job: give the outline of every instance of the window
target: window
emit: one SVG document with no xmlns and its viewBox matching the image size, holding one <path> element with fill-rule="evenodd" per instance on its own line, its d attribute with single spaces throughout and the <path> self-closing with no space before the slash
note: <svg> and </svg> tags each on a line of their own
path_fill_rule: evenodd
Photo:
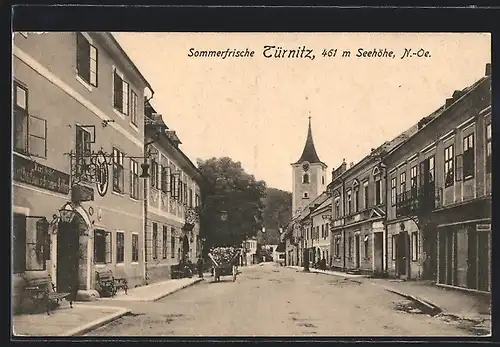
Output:
<svg viewBox="0 0 500 347">
<path fill-rule="evenodd" d="M 13 268 L 14 274 L 23 273 L 26 269 L 26 219 L 25 215 L 15 213 L 13 217 L 13 235 L 12 233 L 13 241 Z"/>
<path fill-rule="evenodd" d="M 124 232 L 121 232 L 117 231 L 116 234 L 116 263 L 124 263 Z"/>
<path fill-rule="evenodd" d="M 304 175 L 303 173 L 302 179 L 302 183 L 306 184 L 310 183 L 309 180 L 309 174 L 305 173 Z"/>
<path fill-rule="evenodd" d="M 365 259 L 369 259 L 369 237 L 370 236 L 366 235 L 363 240 L 364 252 L 364 257 Z"/>
<path fill-rule="evenodd" d="M 136 126 L 138 125 L 138 98 L 137 94 L 133 91 L 131 91 L 130 96 L 131 94 L 130 107 L 130 111 L 131 123 Z"/>
<path fill-rule="evenodd" d="M 417 192 L 417 167 L 415 164 L 410 170 L 410 177 L 411 195 L 412 197 L 416 196 Z"/>
<path fill-rule="evenodd" d="M 351 212 L 352 208 L 351 193 L 351 191 L 350 189 L 347 193 L 347 215 L 350 215 L 352 211 Z"/>
<path fill-rule="evenodd" d="M 113 79 L 114 83 L 114 90 L 113 94 L 114 98 L 113 102 L 114 108 L 121 112 L 123 114 L 128 115 L 129 109 L 129 84 L 125 81 L 123 79 L 120 75 L 118 71 L 114 69 Z"/>
<path fill-rule="evenodd" d="M 394 177 L 395 178 L 391 178 L 391 203 L 393 207 L 396 203 L 397 188 L 396 187 L 397 183 L 396 182 L 396 178 Z"/>
<path fill-rule="evenodd" d="M 76 153 L 75 159 L 76 177 L 84 181 L 88 180 L 87 174 L 88 172 L 88 165 L 90 164 L 91 144 L 91 133 L 81 126 L 76 126 Z"/>
<path fill-rule="evenodd" d="M 406 172 L 402 172 L 401 174 L 400 172 L 400 193 L 401 199 L 403 202 L 405 198 L 406 186 Z"/>
<path fill-rule="evenodd" d="M 189 188 L 189 205 L 192 209 L 193 205 L 193 189 L 191 188 Z"/>
<path fill-rule="evenodd" d="M 162 258 L 165 259 L 167 258 L 168 248 L 168 230 L 167 226 L 164 225 L 162 229 Z"/>
<path fill-rule="evenodd" d="M 308 199 L 309 195 L 308 197 L 308 192 L 304 192 L 303 194 L 303 198 L 306 199 Z"/>
<path fill-rule="evenodd" d="M 175 258 L 176 240 L 174 234 L 175 236 L 175 228 L 172 227 L 171 230 L 171 235 L 170 239 L 171 243 L 171 258 Z"/>
<path fill-rule="evenodd" d="M 377 178 L 375 182 L 375 205 L 378 205 L 382 203 L 382 188 L 381 186 L 382 182 L 380 178 Z"/>
<path fill-rule="evenodd" d="M 136 263 L 137 262 L 139 261 L 139 238 L 138 234 L 133 233 L 132 236 L 132 262 Z"/>
<path fill-rule="evenodd" d="M 172 198 L 175 199 L 176 197 L 177 188 L 176 185 L 177 181 L 176 176 L 175 174 L 171 174 L 170 177 L 170 193 Z M 171 171 L 175 171 L 175 168 L 174 170 Z"/>
<path fill-rule="evenodd" d="M 132 159 L 130 159 L 130 164 L 131 168 L 130 173 L 130 193 L 131 197 L 135 199 L 139 199 L 139 181 L 138 164 L 139 163 Z"/>
<path fill-rule="evenodd" d="M 352 236 L 349 236 L 348 241 L 348 257 L 351 258 L 352 258 L 352 243 L 353 241 Z"/>
<path fill-rule="evenodd" d="M 411 239 L 412 253 L 411 255 L 412 259 L 414 262 L 418 260 L 418 234 L 417 232 L 413 232 L 411 235 Z"/>
<path fill-rule="evenodd" d="M 46 158 L 47 154 L 46 143 L 47 127 L 46 120 L 28 114 L 28 89 L 15 80 L 13 85 L 14 89 L 13 91 L 14 105 L 13 109 L 14 117 L 14 122 L 13 126 L 14 130 L 14 150 L 21 153 L 41 158 Z"/>
<path fill-rule="evenodd" d="M 117 149 L 113 147 L 113 191 L 120 193 L 124 193 L 124 153 Z"/>
<path fill-rule="evenodd" d="M 158 249 L 158 227 L 157 223 L 153 222 L 152 225 L 153 230 L 152 231 L 152 259 L 157 259 L 158 255 L 157 253 Z"/>
<path fill-rule="evenodd" d="M 322 176 L 322 183 L 324 186 L 325 182 L 325 178 L 326 177 Z"/>
<path fill-rule="evenodd" d="M 340 217 L 340 198 L 337 197 L 335 200 L 335 217 Z"/>
<path fill-rule="evenodd" d="M 182 202 L 187 205 L 188 203 L 188 189 L 186 181 L 184 184 L 183 191 L 183 200 Z"/>
<path fill-rule="evenodd" d="M 180 202 L 181 202 L 183 195 L 183 183 L 181 179 L 181 177 L 179 177 L 179 179 L 177 181 L 177 186 L 176 199 Z"/>
<path fill-rule="evenodd" d="M 474 164 L 475 160 L 474 147 L 474 134 L 471 134 L 463 138 L 463 174 L 464 180 L 470 179 L 470 178 L 474 177 Z"/>
<path fill-rule="evenodd" d="M 321 226 L 321 238 L 325 239 L 326 238 L 325 235 L 325 229 L 324 227 L 326 226 L 322 225 Z"/>
<path fill-rule="evenodd" d="M 112 250 L 111 239 L 111 232 L 107 232 L 104 230 L 98 229 L 94 229 L 94 264 L 102 264 L 111 263 L 111 254 Z"/>
<path fill-rule="evenodd" d="M 328 222 L 325 226 L 325 238 L 326 240 L 329 236 L 329 224 Z"/>
<path fill-rule="evenodd" d="M 199 207 L 200 205 L 200 197 L 197 193 L 195 196 L 195 207 Z"/>
<path fill-rule="evenodd" d="M 170 169 L 171 168 L 167 166 L 163 166 L 161 171 L 161 191 L 166 194 L 169 190 Z"/>
<path fill-rule="evenodd" d="M 96 47 L 90 44 L 86 37 L 81 33 L 77 33 L 77 73 L 80 78 L 90 85 L 97 87 L 98 83 L 98 52 Z"/>
<path fill-rule="evenodd" d="M 454 174 L 453 155 L 454 157 L 453 150 L 453 145 L 451 145 L 444 149 L 444 164 L 445 184 L 445 188 L 448 187 L 452 186 L 454 183 Z"/>
<path fill-rule="evenodd" d="M 428 173 L 427 182 L 430 183 L 435 181 L 435 156 L 428 158 Z"/>
<path fill-rule="evenodd" d="M 359 191 L 357 187 L 353 189 L 354 199 L 354 206 L 355 212 L 358 212 L 359 210 Z"/>
<path fill-rule="evenodd" d="M 341 241 L 340 237 L 336 237 L 335 240 L 334 249 L 334 253 L 335 257 L 340 257 L 340 239 Z"/>
<path fill-rule="evenodd" d="M 396 237 L 394 234 L 392 237 L 392 260 L 396 260 L 396 248 L 397 246 L 396 241 Z"/>
<path fill-rule="evenodd" d="M 151 164 L 151 174 L 150 181 L 151 187 L 156 188 L 158 187 L 159 175 L 159 167 L 158 162 L 154 159 L 152 159 Z"/>
<path fill-rule="evenodd" d="M 486 126 L 486 171 L 487 173 L 491 173 L 492 167 L 492 134 L 491 123 L 487 125 Z"/>
<path fill-rule="evenodd" d="M 366 210 L 369 206 L 369 192 L 368 181 L 367 181 L 363 183 L 364 192 L 364 207 Z"/>
<path fill-rule="evenodd" d="M 29 118 L 28 113 L 28 89 L 22 86 L 18 83 L 14 81 L 14 89 L 13 93 L 14 101 L 14 145 L 14 149 L 22 153 L 28 153 L 28 122 Z"/>
</svg>

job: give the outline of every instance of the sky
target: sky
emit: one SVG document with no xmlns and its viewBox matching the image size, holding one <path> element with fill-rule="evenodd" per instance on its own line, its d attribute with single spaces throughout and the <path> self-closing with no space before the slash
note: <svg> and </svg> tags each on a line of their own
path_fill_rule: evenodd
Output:
<svg viewBox="0 0 500 347">
<path fill-rule="evenodd" d="M 320 159 L 328 165 L 329 173 L 345 159 L 347 163 L 359 161 L 374 148 L 393 138 L 441 106 L 454 91 L 469 86 L 484 75 L 485 64 L 491 62 L 491 36 L 484 33 L 427 33 L 423 34 L 401 33 L 121 33 L 112 33 L 155 90 L 152 104 L 170 129 L 175 130 L 182 142 L 181 149 L 195 164 L 197 159 L 227 156 L 242 163 L 244 169 L 271 187 L 291 191 L 292 183 L 291 164 L 299 159 L 305 143 L 309 116 L 311 117 L 313 139 Z M 188 57 L 191 48 L 196 51 L 236 49 L 254 51 L 254 56 L 245 58 Z M 264 58 L 264 46 L 274 46 L 289 50 L 305 47 L 316 58 Z M 360 48 L 369 51 L 381 49 L 394 52 L 395 58 L 355 57 Z M 401 59 L 406 48 L 414 52 L 429 52 L 427 57 L 416 55 Z M 332 49 L 338 49 L 335 56 L 322 56 L 325 49 L 327 53 Z M 351 50 L 351 57 L 341 57 L 344 50 Z"/>
</svg>

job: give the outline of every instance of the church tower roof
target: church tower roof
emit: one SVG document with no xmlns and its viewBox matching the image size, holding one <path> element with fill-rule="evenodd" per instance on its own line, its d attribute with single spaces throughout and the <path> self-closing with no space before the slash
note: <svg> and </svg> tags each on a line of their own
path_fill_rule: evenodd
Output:
<svg viewBox="0 0 500 347">
<path fill-rule="evenodd" d="M 322 163 L 322 162 L 319 158 L 315 148 L 313 139 L 312 135 L 311 124 L 311 118 L 309 115 L 309 120 L 307 137 L 305 145 L 302 154 L 300 158 L 295 164 L 298 164 L 303 162 L 306 161 L 310 163 Z"/>
</svg>

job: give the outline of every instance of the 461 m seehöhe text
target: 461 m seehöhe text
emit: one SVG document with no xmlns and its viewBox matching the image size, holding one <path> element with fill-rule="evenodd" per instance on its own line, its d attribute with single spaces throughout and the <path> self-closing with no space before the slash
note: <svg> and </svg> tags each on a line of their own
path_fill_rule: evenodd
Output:
<svg viewBox="0 0 500 347">
<path fill-rule="evenodd" d="M 404 48 L 404 52 L 397 53 L 386 48 L 371 48 L 373 49 L 359 48 L 355 51 L 347 50 L 343 50 L 336 48 L 323 49 L 319 57 L 326 58 L 376 58 L 395 59 L 398 55 L 400 59 L 413 58 L 431 58 L 430 52 L 422 48 Z M 314 50 L 303 46 L 295 48 L 285 48 L 281 46 L 271 45 L 264 45 L 262 51 L 262 56 L 267 59 L 305 59 L 314 60 L 316 57 Z M 225 50 L 198 50 L 194 48 L 190 48 L 188 52 L 188 57 L 201 58 L 216 58 L 220 59 L 245 58 L 255 58 L 255 51 L 247 48 L 243 49 L 229 48 Z"/>
</svg>

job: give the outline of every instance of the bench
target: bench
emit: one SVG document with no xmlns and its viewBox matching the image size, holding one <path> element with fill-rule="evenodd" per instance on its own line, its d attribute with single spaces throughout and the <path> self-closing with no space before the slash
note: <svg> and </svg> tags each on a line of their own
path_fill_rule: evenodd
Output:
<svg viewBox="0 0 500 347">
<path fill-rule="evenodd" d="M 50 310 L 54 302 L 58 304 L 59 300 L 65 299 L 71 294 L 70 292 L 60 293 L 57 292 L 54 284 L 52 283 L 50 278 L 46 277 L 45 278 L 29 279 L 27 285 L 24 289 L 25 296 L 30 298 L 33 302 L 33 309 L 31 313 L 34 313 L 41 303 L 45 306 L 47 314 L 50 315 Z M 71 309 L 73 308 L 72 304 L 72 300 L 69 300 Z"/>
<path fill-rule="evenodd" d="M 128 296 L 128 283 L 127 279 L 123 278 L 115 277 L 111 270 L 103 270 L 101 271 L 96 271 L 96 275 L 97 283 L 101 289 L 100 294 L 104 293 L 108 294 L 112 297 L 117 294 L 118 289 L 123 289 Z"/>
</svg>

